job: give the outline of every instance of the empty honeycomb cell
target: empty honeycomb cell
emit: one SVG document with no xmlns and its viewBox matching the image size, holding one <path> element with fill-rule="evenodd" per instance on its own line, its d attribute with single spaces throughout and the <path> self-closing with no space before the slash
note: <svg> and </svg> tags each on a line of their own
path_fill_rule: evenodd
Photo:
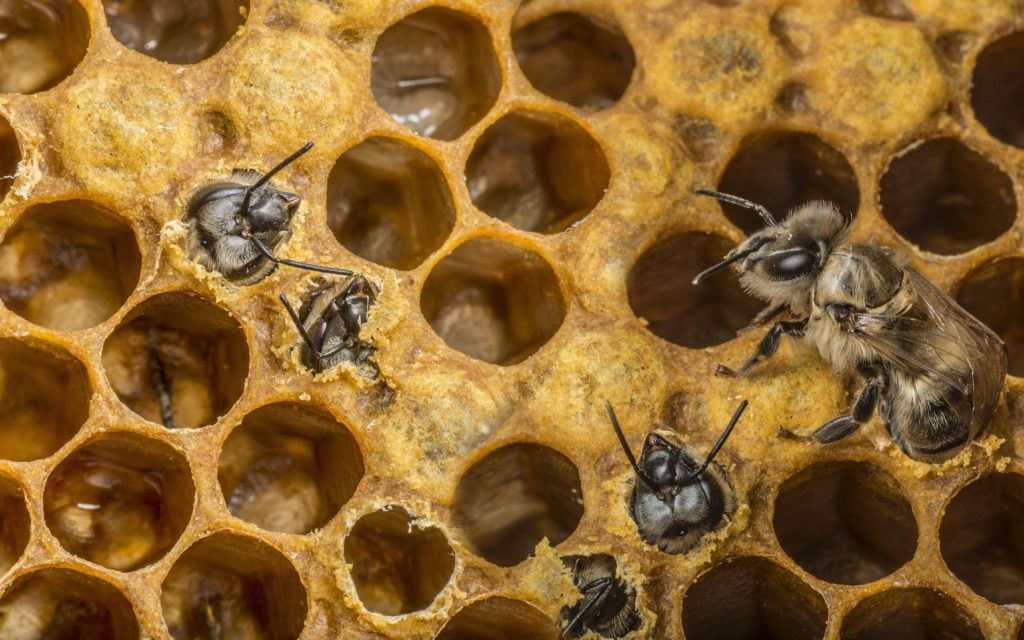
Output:
<svg viewBox="0 0 1024 640">
<path fill-rule="evenodd" d="M 196 294 L 176 292 L 162 294 L 148 299 L 130 311 L 103 345 L 102 361 L 109 383 L 122 402 L 143 418 L 170 428 L 197 428 L 211 424 L 228 411 L 241 395 L 248 371 L 249 357 L 245 336 L 238 322 L 224 310 Z"/>
<path fill-rule="evenodd" d="M 413 269 L 441 246 L 451 232 L 455 222 L 455 207 L 446 181 L 435 161 L 421 151 L 397 139 L 382 137 L 373 137 L 348 150 L 336 163 L 329 176 L 327 196 L 327 224 L 339 242 L 356 255 L 386 266 L 401 269 Z"/>
<path fill-rule="evenodd" d="M 21 152 L 15 131 L 8 121 L 0 116 L 0 202 L 2 202 L 17 176 L 21 159 Z"/>
<path fill-rule="evenodd" d="M 351 497 L 363 475 L 364 467 L 358 444 L 347 429 L 326 412 L 296 403 L 280 403 L 262 407 L 246 416 L 225 441 L 219 462 L 218 477 L 226 504 L 233 515 L 267 530 L 298 534 L 305 534 L 326 524 Z"/>
<path fill-rule="evenodd" d="M 744 292 L 735 278 L 726 276 L 711 278 L 697 287 L 691 282 L 698 273 L 721 260 L 733 247 L 732 243 L 721 236 L 700 232 L 685 232 L 659 240 L 645 250 L 630 270 L 627 280 L 629 305 L 652 333 L 674 344 L 695 349 L 718 345 L 734 338 L 738 330 L 748 325 L 762 305 Z"/>
<path fill-rule="evenodd" d="M 1019 147 L 1024 147 L 1024 111 L 1019 106 L 1024 103 L 1024 32 L 1019 31 L 1002 37 L 986 46 L 976 60 L 972 78 L 971 103 L 976 117 L 994 137 L 1006 143 Z"/>
<path fill-rule="evenodd" d="M 536 253 L 507 242 L 486 238 L 474 238 L 461 245 L 435 265 L 423 286 L 420 303 L 423 314 L 435 332 L 451 347 L 473 358 L 500 365 L 512 365 L 525 360 L 545 344 L 557 331 L 565 317 L 565 303 L 555 274 L 546 261 Z"/>
<path fill-rule="evenodd" d="M 932 589 L 922 588 L 901 588 L 882 592 L 869 597 L 857 604 L 844 618 L 840 632 L 841 640 L 888 640 L 896 638 L 903 640 L 985 640 L 977 622 L 968 610 L 950 597 Z"/>
<path fill-rule="evenodd" d="M 141 261 L 137 238 L 132 228 L 117 215 L 94 203 L 82 200 L 70 200 L 38 204 L 29 208 L 6 234 L 0 248 L 0 297 L 7 308 L 35 324 L 58 330 L 77 330 L 92 327 L 106 320 L 119 309 L 138 283 Z"/>
<path fill-rule="evenodd" d="M 1024 478 L 1016 474 L 992 474 L 972 483 L 958 492 L 945 509 L 940 529 L 941 552 L 950 570 L 979 594 L 998 604 L 1024 604 Z"/>
<path fill-rule="evenodd" d="M 0 5 L 0 93 L 13 93 L 30 94 L 52 88 L 71 74 L 84 57 L 90 37 L 89 19 L 78 0 L 1 0 Z"/>
<path fill-rule="evenodd" d="M 385 615 L 402 615 L 427 608 L 444 588 L 453 572 L 455 564 L 455 555 L 444 534 L 439 528 L 420 523 L 403 508 L 393 506 L 362 516 L 345 539 L 344 548 L 345 561 L 351 565 L 351 576 L 360 600 L 368 610 Z"/>
<path fill-rule="evenodd" d="M 236 125 L 227 114 L 217 111 L 208 111 L 200 116 L 201 142 L 203 152 L 210 155 L 218 155 L 231 148 L 237 143 L 239 134 Z"/>
<path fill-rule="evenodd" d="M 0 459 L 23 461 L 40 459 L 53 454 L 75 435 L 88 416 L 91 391 L 86 370 L 82 363 L 59 348 L 25 343 L 14 339 L 0 339 Z"/>
<path fill-rule="evenodd" d="M 959 284 L 956 295 L 957 302 L 969 312 L 999 334 L 1006 344 L 1008 351 L 1008 372 L 1016 376 L 1024 376 L 1024 257 L 1009 257 L 988 262 L 970 272 Z"/>
<path fill-rule="evenodd" d="M 465 174 L 471 198 L 475 206 L 486 213 L 519 229 L 544 233 L 558 233 L 580 221 L 595 208 L 608 188 L 610 172 L 606 158 L 600 146 L 589 133 L 573 120 L 559 115 L 526 111 L 518 111 L 505 116 L 489 127 L 477 141 L 467 162 Z"/>
<path fill-rule="evenodd" d="M 521 601 L 505 597 L 495 596 L 475 601 L 458 611 L 445 625 L 435 640 L 555 640 L 560 637 L 557 629 L 552 621 L 534 606 Z"/>
<path fill-rule="evenodd" d="M 8 477 L 0 476 L 0 577 L 19 561 L 27 545 L 30 534 L 30 518 L 23 491 L 16 481 Z M 2 620 L 0 620 L 0 629 L 2 629 Z"/>
<path fill-rule="evenodd" d="M 381 34 L 376 43 L 372 58 L 371 87 L 378 104 L 393 118 L 417 134 L 443 140 L 454 140 L 482 118 L 495 102 L 501 87 L 501 73 L 489 32 L 478 20 L 463 13 L 440 7 L 430 7 L 408 16 L 391 26 Z"/>
<path fill-rule="evenodd" d="M 729 560 L 712 568 L 697 578 L 687 591 L 683 599 L 682 618 L 684 633 L 689 640 L 701 640 L 705 638 L 729 639 L 770 638 L 777 640 L 817 640 L 824 636 L 827 614 L 826 604 L 822 596 L 794 575 L 765 558 L 749 556 Z"/>
<path fill-rule="evenodd" d="M 463 474 L 458 483 L 453 504 L 455 520 L 472 552 L 497 565 L 507 567 L 516 565 L 530 556 L 539 542 L 545 538 L 555 547 L 574 532 L 584 512 L 583 493 L 577 468 L 565 455 L 549 447 L 532 443 L 514 443 L 499 448 L 478 461 Z"/>
<path fill-rule="evenodd" d="M 190 469 L 184 456 L 168 446 L 157 441 L 127 432 L 116 432 L 103 435 L 79 447 L 60 463 L 47 480 L 44 495 L 45 521 L 51 532 L 69 552 L 89 561 L 120 571 L 132 571 L 158 560 L 175 544 L 191 518 L 195 491 Z"/>
<path fill-rule="evenodd" d="M 774 529 L 781 546 L 807 572 L 823 580 L 844 584 L 861 584 L 874 581 L 891 573 L 913 557 L 917 544 L 918 530 L 912 509 L 895 478 L 875 465 L 857 462 L 825 462 L 806 468 L 784 482 L 775 503 Z"/>
<path fill-rule="evenodd" d="M 88 640 L 134 640 L 140 637 L 139 628 L 131 604 L 115 586 L 101 579 L 66 568 L 42 568 L 18 577 L 9 587 L 0 602 L 0 637 L 12 640 L 61 640 L 65 639 Z"/>
<path fill-rule="evenodd" d="M 513 21 L 512 44 L 515 55 L 524 74 L 536 89 L 553 98 L 584 109 L 597 110 L 608 108 L 620 99 L 630 82 L 635 64 L 635 58 L 632 46 L 617 26 L 605 24 L 592 17 L 572 12 L 560 12 L 523 25 L 517 25 Z"/>
<path fill-rule="evenodd" d="M 191 546 L 178 559 L 162 583 L 161 600 L 163 617 L 171 636 L 176 640 L 210 639 L 255 640 L 294 640 L 301 634 L 307 613 L 307 598 L 305 589 L 294 567 L 284 555 L 259 540 L 227 532 L 219 532 L 202 539 Z"/>
<path fill-rule="evenodd" d="M 108 26 L 115 39 L 127 47 L 162 61 L 175 64 L 192 64 L 208 58 L 221 49 L 232 37 L 244 22 L 249 10 L 249 0 L 102 0 Z"/>
<path fill-rule="evenodd" d="M 946 255 L 958 254 L 978 247 L 995 239 L 1011 227 L 1016 215 L 1017 205 L 1011 178 L 988 159 L 955 138 L 941 137 L 915 143 L 897 154 L 890 162 L 880 181 L 879 195 L 882 214 L 903 237 L 926 251 Z"/>
<path fill-rule="evenodd" d="M 736 153 L 729 162 L 719 181 L 718 190 L 745 198 L 765 206 L 780 222 L 793 209 L 814 200 L 826 200 L 836 205 L 845 218 L 851 219 L 857 211 L 859 204 L 859 191 L 856 176 L 853 169 L 843 154 L 814 134 L 800 131 L 773 130 L 750 135 L 743 139 Z M 721 205 L 727 217 L 747 234 L 751 234 L 765 226 L 756 212 L 722 201 Z"/>
</svg>

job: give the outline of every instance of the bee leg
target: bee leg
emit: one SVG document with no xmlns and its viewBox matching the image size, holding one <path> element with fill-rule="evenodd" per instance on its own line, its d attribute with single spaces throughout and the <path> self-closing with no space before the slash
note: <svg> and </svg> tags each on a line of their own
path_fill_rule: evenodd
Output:
<svg viewBox="0 0 1024 640">
<path fill-rule="evenodd" d="M 869 381 L 862 391 L 850 414 L 844 415 L 831 420 L 820 427 L 810 436 L 800 436 L 788 430 L 780 430 L 780 435 L 787 438 L 803 440 L 813 440 L 820 444 L 831 444 L 850 436 L 872 417 L 877 404 L 882 381 L 876 378 Z"/>
<path fill-rule="evenodd" d="M 613 578 L 602 578 L 589 583 L 584 591 L 587 595 L 586 599 L 582 602 L 579 609 L 560 634 L 561 638 L 572 637 L 578 637 L 580 631 L 584 631 L 586 625 L 592 614 L 596 615 L 595 607 L 602 603 L 613 583 Z"/>
<path fill-rule="evenodd" d="M 741 377 L 747 374 L 762 361 L 772 356 L 777 351 L 783 334 L 796 338 L 803 337 L 807 321 L 801 320 L 799 321 L 779 321 L 772 326 L 761 340 L 754 354 L 737 370 L 733 370 L 721 364 L 716 368 L 716 374 L 732 377 Z"/>
<path fill-rule="evenodd" d="M 156 345 L 155 339 L 151 332 L 147 336 L 146 343 L 149 360 L 150 381 L 156 393 L 162 422 L 167 429 L 175 429 L 170 388 L 170 381 Z"/>
</svg>

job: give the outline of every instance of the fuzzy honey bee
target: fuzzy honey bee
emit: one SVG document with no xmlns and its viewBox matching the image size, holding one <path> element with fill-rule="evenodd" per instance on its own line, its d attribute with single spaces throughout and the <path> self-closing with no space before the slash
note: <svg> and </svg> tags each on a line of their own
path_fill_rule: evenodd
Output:
<svg viewBox="0 0 1024 640">
<path fill-rule="evenodd" d="M 230 181 L 203 187 L 191 197 L 185 219 L 188 224 L 187 240 L 189 255 L 208 270 L 219 272 L 235 285 L 251 285 L 263 280 L 281 264 L 308 270 L 351 277 L 351 270 L 332 268 L 279 258 L 273 252 L 291 237 L 289 225 L 302 200 L 298 195 L 269 187 L 269 179 L 314 147 L 310 142 L 264 174 L 250 169 L 233 171 Z"/>
<path fill-rule="evenodd" d="M 719 374 L 745 376 L 776 352 L 783 334 L 810 343 L 836 371 L 859 374 L 865 383 L 850 412 L 827 422 L 807 437 L 783 430 L 782 435 L 829 444 L 850 436 L 878 410 L 894 442 L 912 459 L 937 463 L 953 456 L 985 428 L 993 413 L 1008 367 L 1004 341 L 915 270 L 903 263 L 891 249 L 847 242 L 848 224 L 832 204 L 818 200 L 798 207 L 780 224 L 764 207 L 735 196 L 704 190 L 697 192 L 758 212 L 767 226 L 749 237 L 722 261 L 697 275 L 694 285 L 735 264 L 739 268 L 741 285 L 752 295 L 770 303 L 761 317 L 764 321 L 787 312 L 789 317 L 775 322 L 758 345 L 754 354 L 735 371 L 719 364 Z"/>
<path fill-rule="evenodd" d="M 645 542 L 659 547 L 662 551 L 672 554 L 686 553 L 695 547 L 704 535 L 721 527 L 736 509 L 735 493 L 724 468 L 713 461 L 732 432 L 748 403 L 745 399 L 737 408 L 729 423 L 703 462 L 698 466 L 689 448 L 674 431 L 660 430 L 647 434 L 639 462 L 634 456 L 611 405 L 606 403 L 608 415 L 622 448 L 634 471 L 637 479 L 629 499 L 629 512 Z"/>
<path fill-rule="evenodd" d="M 278 297 L 291 318 L 303 341 L 300 357 L 303 365 L 319 374 L 345 361 L 352 362 L 359 368 L 364 369 L 367 376 L 376 379 L 378 372 L 376 367 L 369 359 L 374 350 L 374 345 L 359 339 L 361 328 L 368 320 L 371 305 L 375 302 L 379 292 L 378 288 L 361 274 L 345 282 L 321 285 L 312 291 L 297 313 L 284 294 Z"/>
<path fill-rule="evenodd" d="M 617 564 L 615 559 L 606 553 L 588 556 L 572 556 L 563 558 L 563 562 L 572 570 L 572 579 L 582 598 L 574 604 L 563 608 L 559 619 L 565 622 L 560 635 L 564 638 L 580 638 L 588 632 L 593 632 L 607 638 L 619 638 L 637 629 L 641 621 L 636 608 L 636 591 L 633 586 L 616 575 Z"/>
</svg>

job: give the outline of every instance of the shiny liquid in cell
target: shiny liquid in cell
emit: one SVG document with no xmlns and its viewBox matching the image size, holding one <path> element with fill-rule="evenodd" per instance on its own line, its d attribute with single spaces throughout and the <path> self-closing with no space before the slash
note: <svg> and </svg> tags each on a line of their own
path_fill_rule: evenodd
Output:
<svg viewBox="0 0 1024 640">
<path fill-rule="evenodd" d="M 163 61 L 178 64 L 196 63 L 213 55 L 230 39 L 244 21 L 248 8 L 247 0 L 104 0 L 104 8 L 111 31 L 117 40 L 128 47 Z"/>
</svg>

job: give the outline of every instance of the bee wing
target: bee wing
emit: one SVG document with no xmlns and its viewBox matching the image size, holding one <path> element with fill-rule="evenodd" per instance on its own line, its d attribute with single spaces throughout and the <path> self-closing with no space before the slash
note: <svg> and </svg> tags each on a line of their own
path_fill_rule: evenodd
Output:
<svg viewBox="0 0 1024 640">
<path fill-rule="evenodd" d="M 964 403 L 953 403 L 965 422 L 972 425 L 972 431 L 983 426 L 995 405 L 1005 377 L 1007 364 L 1005 345 L 998 335 L 971 315 L 948 296 L 915 270 L 907 268 L 908 282 L 916 295 L 916 302 L 905 315 L 857 314 L 854 321 L 858 334 L 895 366 L 924 384 L 931 386 L 937 397 L 950 399 L 950 391 L 957 391 Z"/>
</svg>

